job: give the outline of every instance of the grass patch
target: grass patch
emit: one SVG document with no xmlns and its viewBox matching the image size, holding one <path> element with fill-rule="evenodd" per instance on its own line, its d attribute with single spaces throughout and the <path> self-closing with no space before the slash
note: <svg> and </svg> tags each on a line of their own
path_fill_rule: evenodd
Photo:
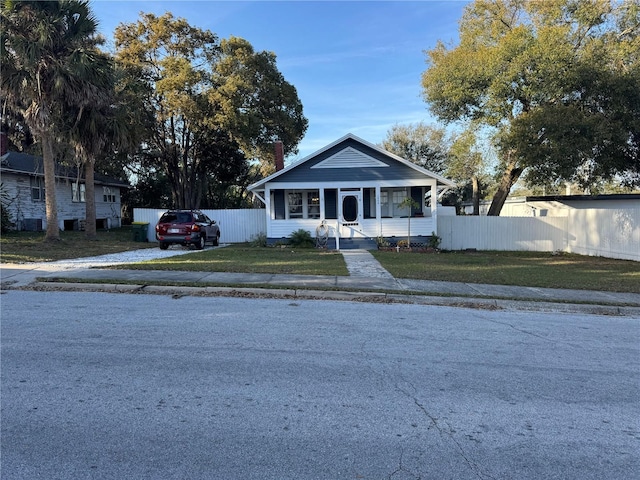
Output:
<svg viewBox="0 0 640 480">
<path fill-rule="evenodd" d="M 247 244 L 236 244 L 224 248 L 212 249 L 190 254 L 113 267 L 117 268 L 141 270 L 165 270 L 213 272 L 261 273 L 278 274 L 325 275 L 336 275 L 347 276 L 348 272 L 343 257 L 339 252 L 304 248 L 294 248 L 254 247 Z"/>
<path fill-rule="evenodd" d="M 0 239 L 0 263 L 15 263 L 44 262 L 94 256 L 157 246 L 156 242 L 134 242 L 132 228 L 128 226 L 109 230 L 98 230 L 96 240 L 88 240 L 82 231 L 60 231 L 60 242 L 44 242 L 45 234 L 41 232 L 10 232 L 3 234 Z"/>
<path fill-rule="evenodd" d="M 393 275 L 398 278 L 504 285 L 513 285 L 550 288 L 560 288 L 640 293 L 640 262 L 569 254 L 559 254 L 543 252 L 444 252 L 436 254 L 404 253 L 373 251 L 374 257 Z"/>
</svg>

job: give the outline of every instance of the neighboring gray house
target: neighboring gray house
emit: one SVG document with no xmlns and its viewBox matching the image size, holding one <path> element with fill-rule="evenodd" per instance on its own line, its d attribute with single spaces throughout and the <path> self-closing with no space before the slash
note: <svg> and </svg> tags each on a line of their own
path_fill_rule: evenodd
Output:
<svg viewBox="0 0 640 480">
<path fill-rule="evenodd" d="M 308 230 L 314 238 L 326 234 L 328 248 L 369 248 L 377 237 L 400 240 L 407 237 L 409 214 L 412 241 L 426 242 L 433 232 L 437 233 L 438 198 L 442 191 L 455 186 L 454 182 L 424 169 L 353 135 L 349 134 L 284 169 L 282 160 L 276 151 L 277 172 L 248 188 L 266 206 L 267 232 L 268 243 L 273 243 L 300 229 Z M 410 209 L 400 204 L 409 196 L 419 205 Z"/>
<path fill-rule="evenodd" d="M 16 230 L 46 230 L 46 215 L 43 164 L 42 158 L 22 153 L 1 151 L 0 160 L 0 171 L 2 187 L 10 218 Z M 56 195 L 59 226 L 60 230 L 84 230 L 86 212 L 84 179 L 78 177 L 77 169 L 56 165 Z M 96 228 L 113 228 L 121 226 L 121 189 L 130 188 L 128 184 L 119 180 L 95 174 Z"/>
</svg>

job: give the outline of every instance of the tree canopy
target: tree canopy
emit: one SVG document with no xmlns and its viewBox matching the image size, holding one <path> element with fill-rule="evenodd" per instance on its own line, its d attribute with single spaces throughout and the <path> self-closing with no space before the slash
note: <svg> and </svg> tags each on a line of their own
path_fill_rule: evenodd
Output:
<svg viewBox="0 0 640 480">
<path fill-rule="evenodd" d="M 597 179 L 618 177 L 629 183 L 640 183 L 640 65 L 640 5 L 638 0 L 550 0 L 542 2 L 533 0 L 477 0 L 467 7 L 460 23 L 460 43 L 450 47 L 441 43 L 426 53 L 428 67 L 422 76 L 423 95 L 433 113 L 445 122 L 472 121 L 493 129 L 500 158 L 501 178 L 488 214 L 498 215 L 512 186 L 523 173 L 527 181 L 534 183 L 576 182 L 586 187 Z"/>
<path fill-rule="evenodd" d="M 416 164 L 434 173 L 442 174 L 446 168 L 449 146 L 446 132 L 444 128 L 419 123 L 406 125 L 394 125 L 388 132 L 382 143 L 384 149 Z"/>
<path fill-rule="evenodd" d="M 306 130 L 307 122 L 302 113 L 302 107 L 294 88 L 286 82 L 276 67 L 275 55 L 265 52 L 256 53 L 247 41 L 235 37 L 220 42 L 214 33 L 191 26 L 184 20 L 167 13 L 159 17 L 152 14 L 142 14 L 139 22 L 117 26 L 116 33 L 116 60 L 131 71 L 137 71 L 147 88 L 143 104 L 154 120 L 145 137 L 145 161 L 161 170 L 171 186 L 173 207 L 198 208 L 214 186 L 245 179 L 248 168 L 247 161 L 271 155 L 273 140 L 281 139 L 287 151 L 294 151 Z"/>
<path fill-rule="evenodd" d="M 65 124 L 71 108 L 79 113 L 91 107 L 100 89 L 101 70 L 94 67 L 101 63 L 102 55 L 97 46 L 102 42 L 97 33 L 97 23 L 89 8 L 88 2 L 76 0 L 38 1 L 21 1 L 3 0 L 1 12 L 2 23 L 0 48 L 2 95 L 3 102 L 9 105 L 11 111 L 22 119 L 41 146 L 45 180 L 47 226 L 45 240 L 58 240 L 59 236 L 55 181 L 55 169 L 54 146 L 60 133 L 68 133 Z"/>
</svg>

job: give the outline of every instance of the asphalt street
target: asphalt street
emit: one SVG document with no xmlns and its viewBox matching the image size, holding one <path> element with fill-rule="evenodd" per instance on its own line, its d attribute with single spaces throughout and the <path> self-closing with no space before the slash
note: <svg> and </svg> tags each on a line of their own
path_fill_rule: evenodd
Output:
<svg viewBox="0 0 640 480">
<path fill-rule="evenodd" d="M 640 325 L 638 318 L 520 311 L 498 311 L 418 305 L 267 299 L 8 290 L 1 293 L 1 437 L 2 479 L 553 479 L 633 479 L 640 470 Z"/>
</svg>

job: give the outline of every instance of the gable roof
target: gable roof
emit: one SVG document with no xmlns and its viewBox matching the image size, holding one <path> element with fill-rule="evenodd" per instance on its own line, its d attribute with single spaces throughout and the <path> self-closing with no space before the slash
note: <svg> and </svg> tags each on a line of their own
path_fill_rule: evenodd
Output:
<svg viewBox="0 0 640 480">
<path fill-rule="evenodd" d="M 43 161 L 41 157 L 19 152 L 9 151 L 0 158 L 0 171 L 4 173 L 10 173 L 27 175 L 40 177 L 44 176 Z M 75 181 L 78 177 L 78 169 L 75 167 L 59 165 L 56 161 L 55 170 L 55 175 L 57 179 L 66 179 Z M 127 188 L 131 186 L 126 182 L 116 178 L 96 173 L 94 179 L 96 184 Z M 84 180 L 84 176 L 82 174 L 79 179 Z"/>
<path fill-rule="evenodd" d="M 249 191 L 257 191 L 262 189 L 266 183 L 271 182 L 279 177 L 286 176 L 291 172 L 305 164 L 311 164 L 310 169 L 363 168 L 379 168 L 383 169 L 390 166 L 378 158 L 364 153 L 353 145 L 360 145 L 376 154 L 375 156 L 398 162 L 413 170 L 417 174 L 429 177 L 437 180 L 438 184 L 449 187 L 455 187 L 455 183 L 438 174 L 429 171 L 411 162 L 381 148 L 354 135 L 349 133 L 310 155 L 247 187 Z M 330 151 L 344 143 L 344 147 L 329 155 Z M 316 164 L 312 162 L 319 159 Z"/>
</svg>

